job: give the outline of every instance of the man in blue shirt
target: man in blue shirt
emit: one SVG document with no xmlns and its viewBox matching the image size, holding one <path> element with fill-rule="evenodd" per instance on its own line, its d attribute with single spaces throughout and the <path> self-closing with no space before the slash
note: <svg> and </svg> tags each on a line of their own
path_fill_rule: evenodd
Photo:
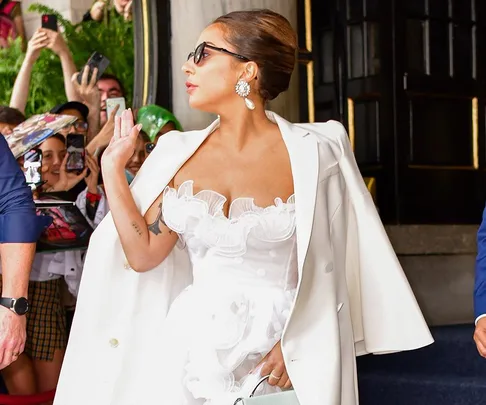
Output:
<svg viewBox="0 0 486 405">
<path fill-rule="evenodd" d="M 26 323 L 25 314 L 28 310 L 28 303 L 27 298 L 29 277 L 35 252 L 36 242 L 42 230 L 50 223 L 49 218 L 36 215 L 31 189 L 26 184 L 24 175 L 10 150 L 4 137 L 0 135 L 0 256 L 2 268 L 2 296 L 0 300 L 0 369 L 4 368 L 17 359 L 24 349 L 26 334 Z"/>
</svg>

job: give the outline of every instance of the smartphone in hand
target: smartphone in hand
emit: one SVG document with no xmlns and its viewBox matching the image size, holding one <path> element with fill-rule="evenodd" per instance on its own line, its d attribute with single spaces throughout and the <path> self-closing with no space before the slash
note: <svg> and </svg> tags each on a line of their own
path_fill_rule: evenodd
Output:
<svg viewBox="0 0 486 405">
<path fill-rule="evenodd" d="M 41 24 L 42 28 L 49 29 L 53 31 L 58 31 L 58 25 L 57 16 L 55 15 L 49 14 L 45 14 L 41 16 Z"/>
<path fill-rule="evenodd" d="M 34 148 L 26 153 L 24 156 L 24 164 L 23 164 L 26 183 L 33 189 L 42 182 L 42 163 L 43 157 L 42 152 L 39 148 Z"/>
<path fill-rule="evenodd" d="M 107 118 L 111 117 L 112 111 L 116 108 L 117 104 L 119 107 L 116 113 L 116 116 L 121 116 L 122 112 L 126 109 L 126 105 L 125 98 L 123 97 L 119 97 L 115 98 L 110 98 L 106 99 L 106 108 Z"/>
<path fill-rule="evenodd" d="M 94 52 L 78 74 L 77 79 L 78 83 L 81 84 L 82 76 L 86 66 L 89 66 L 88 84 L 91 80 L 94 67 L 98 69 L 96 80 L 97 82 L 109 65 L 110 61 L 104 56 L 98 52 Z"/>
<path fill-rule="evenodd" d="M 66 143 L 68 155 L 66 165 L 66 172 L 82 172 L 85 167 L 85 136 L 81 134 L 68 134 Z"/>
</svg>

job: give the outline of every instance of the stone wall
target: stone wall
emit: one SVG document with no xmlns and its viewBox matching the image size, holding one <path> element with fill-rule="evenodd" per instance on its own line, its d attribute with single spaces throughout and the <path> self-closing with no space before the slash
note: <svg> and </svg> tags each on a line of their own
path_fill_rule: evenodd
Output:
<svg viewBox="0 0 486 405">
<path fill-rule="evenodd" d="M 469 323 L 474 322 L 473 305 L 474 270 L 476 251 L 476 238 L 477 226 L 451 225 L 402 225 L 386 227 L 387 232 L 429 325 L 441 325 Z"/>
</svg>

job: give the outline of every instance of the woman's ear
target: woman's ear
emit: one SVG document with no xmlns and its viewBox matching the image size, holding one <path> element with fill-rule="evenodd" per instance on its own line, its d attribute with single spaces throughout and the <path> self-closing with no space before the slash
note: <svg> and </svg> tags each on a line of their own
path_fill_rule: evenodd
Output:
<svg viewBox="0 0 486 405">
<path fill-rule="evenodd" d="M 241 77 L 241 79 L 243 79 L 248 83 L 252 81 L 257 79 L 259 70 L 258 65 L 254 62 L 250 62 L 246 63 L 245 68 Z"/>
</svg>

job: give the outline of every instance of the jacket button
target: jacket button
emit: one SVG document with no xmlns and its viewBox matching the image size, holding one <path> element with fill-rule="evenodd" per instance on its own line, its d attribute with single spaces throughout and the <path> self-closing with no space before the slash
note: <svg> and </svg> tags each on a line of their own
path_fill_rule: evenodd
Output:
<svg viewBox="0 0 486 405">
<path fill-rule="evenodd" d="M 119 341 L 115 338 L 113 338 L 109 340 L 109 343 L 112 348 L 114 348 L 118 347 L 119 343 Z"/>
</svg>

